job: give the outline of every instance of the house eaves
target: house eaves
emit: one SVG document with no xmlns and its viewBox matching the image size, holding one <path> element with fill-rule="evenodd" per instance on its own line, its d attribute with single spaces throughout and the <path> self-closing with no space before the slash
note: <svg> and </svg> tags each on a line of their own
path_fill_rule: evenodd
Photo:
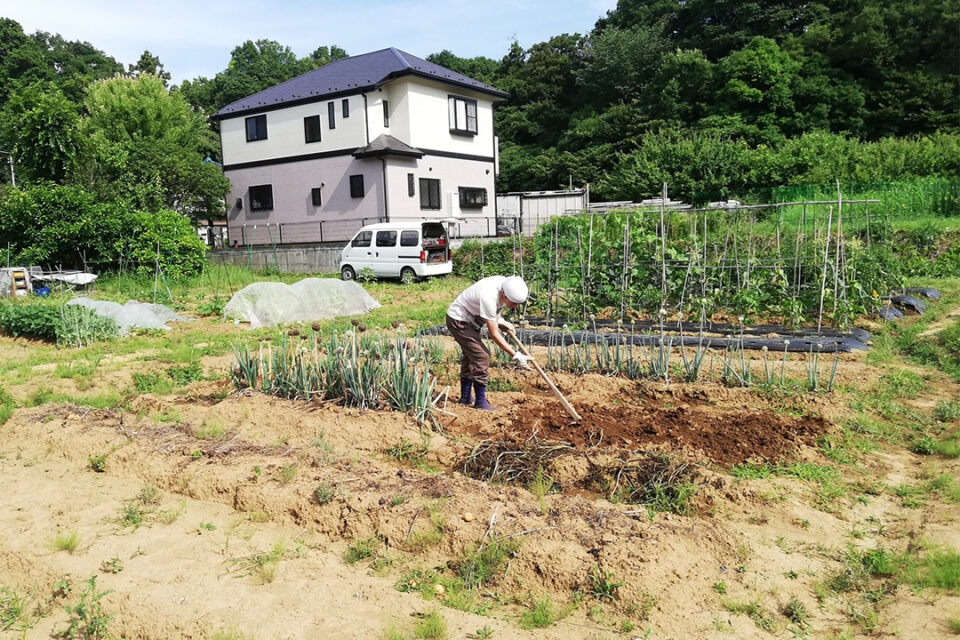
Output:
<svg viewBox="0 0 960 640">
<path fill-rule="evenodd" d="M 273 110 L 372 91 L 397 78 L 408 75 L 414 76 L 491 96 L 496 100 L 504 100 L 509 97 L 507 93 L 481 82 L 394 48 L 390 48 L 335 61 L 236 101 L 222 108 L 211 117 L 215 120 L 220 120 Z"/>
</svg>

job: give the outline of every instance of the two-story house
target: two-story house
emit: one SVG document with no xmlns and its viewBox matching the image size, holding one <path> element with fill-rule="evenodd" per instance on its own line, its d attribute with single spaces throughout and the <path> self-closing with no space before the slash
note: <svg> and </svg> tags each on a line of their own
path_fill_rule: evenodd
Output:
<svg viewBox="0 0 960 640">
<path fill-rule="evenodd" d="M 232 184 L 228 200 L 228 226 L 231 245 L 343 241 L 365 223 L 403 219 L 442 218 L 464 222 L 464 234 L 471 228 L 495 231 L 497 148 L 493 117 L 494 103 L 506 99 L 507 93 L 392 47 L 336 61 L 221 108 L 213 117 L 219 121 L 225 174 Z"/>
</svg>

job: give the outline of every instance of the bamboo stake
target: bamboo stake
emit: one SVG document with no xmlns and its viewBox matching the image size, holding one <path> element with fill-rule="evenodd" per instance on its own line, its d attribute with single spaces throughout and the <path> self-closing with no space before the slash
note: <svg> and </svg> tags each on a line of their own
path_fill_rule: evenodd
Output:
<svg viewBox="0 0 960 640">
<path fill-rule="evenodd" d="M 817 325 L 818 334 L 821 329 L 825 287 L 826 283 L 828 260 L 829 255 L 830 237 L 833 207 L 831 205 L 829 209 L 828 224 L 825 246 L 824 262 L 821 286 L 820 301 L 818 315 L 818 327 Z"/>
</svg>

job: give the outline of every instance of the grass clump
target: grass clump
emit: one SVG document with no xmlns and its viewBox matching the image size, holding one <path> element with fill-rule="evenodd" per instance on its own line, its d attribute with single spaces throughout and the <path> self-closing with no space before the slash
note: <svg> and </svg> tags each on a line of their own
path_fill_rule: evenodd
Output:
<svg viewBox="0 0 960 640">
<path fill-rule="evenodd" d="M 362 560 L 372 558 L 379 548 L 381 543 L 377 536 L 372 537 L 357 541 L 353 544 L 349 546 L 344 558 L 348 564 L 354 564 Z"/>
<path fill-rule="evenodd" d="M 904 572 L 904 579 L 922 588 L 931 588 L 955 594 L 960 593 L 960 553 L 951 549 L 936 548 L 925 552 L 920 558 L 912 560 Z"/>
<path fill-rule="evenodd" d="M 1 387 L 0 388 L 0 426 L 7 422 L 12 415 L 16 407 L 16 404 L 12 396 Z"/>
<path fill-rule="evenodd" d="M 138 393 L 145 394 L 149 393 L 166 394 L 173 392 L 173 382 L 169 377 L 160 372 L 144 373 L 138 372 L 132 374 L 134 390 Z"/>
<path fill-rule="evenodd" d="M 525 629 L 531 629 L 544 628 L 553 624 L 559 619 L 556 614 L 555 607 L 548 595 L 544 595 L 543 597 L 533 603 L 530 609 L 521 615 L 520 626 Z"/>
<path fill-rule="evenodd" d="M 184 366 L 172 366 L 167 369 L 167 373 L 175 386 L 180 387 L 185 386 L 193 382 L 203 379 L 203 370 L 200 362 L 193 362 Z"/>
<path fill-rule="evenodd" d="M 617 589 L 626 583 L 625 581 L 617 582 L 613 581 L 613 573 L 604 569 L 600 569 L 597 565 L 594 565 L 590 577 L 592 583 L 590 587 L 590 593 L 598 600 L 607 600 L 614 601 L 617 599 L 616 594 Z"/>
<path fill-rule="evenodd" d="M 732 601 L 728 600 L 723 603 L 724 608 L 734 614 L 747 616 L 754 621 L 756 626 L 766 631 L 773 631 L 775 627 L 776 622 L 773 614 L 765 610 L 759 600 L 741 601 Z"/>
<path fill-rule="evenodd" d="M 66 551 L 72 553 L 78 548 L 80 539 L 77 529 L 70 532 L 57 534 L 50 543 L 50 547 L 55 551 Z"/>
<path fill-rule="evenodd" d="M 955 615 L 947 620 L 947 627 L 950 632 L 955 635 L 960 635 L 960 615 Z"/>
<path fill-rule="evenodd" d="M 428 512 L 429 518 L 428 524 L 426 528 L 412 533 L 405 544 L 414 552 L 422 552 L 428 548 L 440 543 L 443 538 L 444 532 L 446 528 L 446 522 L 445 517 L 442 512 L 443 502 L 440 501 L 425 504 L 424 509 Z"/>
<path fill-rule="evenodd" d="M 481 545 L 465 553 L 452 565 L 455 572 L 469 589 L 483 586 L 493 581 L 501 575 L 508 561 L 517 551 L 519 544 L 512 540 L 494 541 L 485 546 Z"/>
<path fill-rule="evenodd" d="M 92 456 L 88 457 L 88 465 L 91 470 L 97 473 L 104 473 L 106 470 L 106 455 L 100 455 L 98 456 Z"/>
<path fill-rule="evenodd" d="M 421 640 L 442 640 L 448 637 L 447 622 L 439 611 L 434 611 L 426 615 L 415 624 L 414 629 L 414 638 Z"/>
<path fill-rule="evenodd" d="M 196 428 L 195 434 L 198 439 L 205 440 L 222 440 L 226 435 L 226 430 L 222 419 L 209 417 L 204 419 L 201 425 Z"/>
<path fill-rule="evenodd" d="M 31 619 L 27 612 L 27 606 L 30 600 L 29 596 L 20 597 L 13 591 L 6 588 L 0 588 L 0 632 L 21 632 L 21 637 L 25 638 L 28 629 L 35 624 L 36 620 Z"/>
<path fill-rule="evenodd" d="M 934 417 L 941 422 L 951 422 L 960 420 L 960 401 L 940 401 L 937 405 L 934 411 Z"/>
<path fill-rule="evenodd" d="M 278 573 L 280 563 L 287 554 L 287 547 L 285 541 L 281 540 L 275 543 L 268 552 L 252 555 L 236 561 L 244 571 L 246 576 L 251 576 L 260 584 L 268 584 L 274 581 Z"/>
<path fill-rule="evenodd" d="M 331 483 L 323 482 L 313 491 L 313 499 L 316 504 L 320 505 L 324 505 L 332 501 L 336 497 L 337 491 L 335 486 Z"/>
</svg>

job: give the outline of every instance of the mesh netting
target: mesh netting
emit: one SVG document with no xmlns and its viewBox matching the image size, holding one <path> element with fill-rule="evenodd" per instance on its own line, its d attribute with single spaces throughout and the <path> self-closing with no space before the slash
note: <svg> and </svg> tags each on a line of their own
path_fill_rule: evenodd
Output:
<svg viewBox="0 0 960 640">
<path fill-rule="evenodd" d="M 187 319 L 177 314 L 169 308 L 159 304 L 143 303 L 131 299 L 124 305 L 115 302 L 96 300 L 86 297 L 78 297 L 66 303 L 69 305 L 78 305 L 92 309 L 98 316 L 110 318 L 117 324 L 120 335 L 127 335 L 132 328 L 169 330 L 165 323 L 176 321 L 186 321 Z"/>
<path fill-rule="evenodd" d="M 299 322 L 307 322 L 343 316 L 363 314 L 382 306 L 357 283 L 331 279 L 308 278 L 291 285 L 274 282 L 262 282 L 249 285 L 236 293 L 224 308 L 224 317 L 249 322 L 252 328 Z"/>
</svg>

